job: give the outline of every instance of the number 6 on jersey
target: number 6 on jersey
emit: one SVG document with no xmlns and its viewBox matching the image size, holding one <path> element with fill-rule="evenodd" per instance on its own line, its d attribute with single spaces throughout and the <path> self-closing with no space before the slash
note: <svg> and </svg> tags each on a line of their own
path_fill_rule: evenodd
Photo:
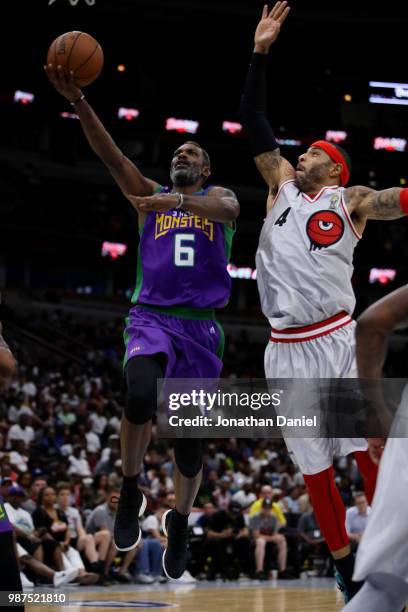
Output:
<svg viewBox="0 0 408 612">
<path fill-rule="evenodd" d="M 186 243 L 195 243 L 195 234 L 184 233 L 180 234 L 175 234 L 174 239 L 174 264 L 179 267 L 193 267 L 195 262 L 195 252 L 193 246 L 186 246 L 185 242 Z"/>
</svg>

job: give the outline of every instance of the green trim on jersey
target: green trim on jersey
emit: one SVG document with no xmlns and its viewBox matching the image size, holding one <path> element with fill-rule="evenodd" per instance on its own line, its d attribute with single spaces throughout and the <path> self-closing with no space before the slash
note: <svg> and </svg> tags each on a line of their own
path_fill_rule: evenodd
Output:
<svg viewBox="0 0 408 612">
<path fill-rule="evenodd" d="M 232 227 L 226 224 L 224 226 L 225 251 L 225 255 L 228 264 L 230 259 L 232 247 L 232 243 L 236 230 L 236 225 L 234 221 L 233 226 L 233 227 Z"/>
<path fill-rule="evenodd" d="M 177 306 L 163 306 L 161 307 L 148 304 L 138 304 L 138 306 L 148 311 L 158 312 L 166 315 L 184 319 L 197 320 L 215 320 L 215 311 L 212 309 L 202 309 Z"/>
<path fill-rule="evenodd" d="M 125 352 L 123 360 L 123 368 L 125 368 L 125 366 L 128 360 L 128 346 L 130 337 L 126 330 L 128 326 L 130 321 L 130 317 L 129 316 L 125 318 L 125 328 L 123 333 L 123 337 L 125 348 Z"/>
<path fill-rule="evenodd" d="M 139 243 L 137 253 L 137 268 L 136 283 L 134 291 L 131 298 L 131 303 L 133 304 L 137 303 L 138 298 L 142 288 L 143 280 L 143 272 L 141 256 L 141 244 L 139 239 Z M 139 227 L 139 234 L 141 238 L 144 228 L 144 224 Z"/>
<path fill-rule="evenodd" d="M 215 322 L 220 332 L 220 339 L 219 343 L 217 347 L 216 354 L 222 361 L 223 357 L 225 346 L 225 333 L 223 328 L 219 321 L 215 318 Z"/>
</svg>

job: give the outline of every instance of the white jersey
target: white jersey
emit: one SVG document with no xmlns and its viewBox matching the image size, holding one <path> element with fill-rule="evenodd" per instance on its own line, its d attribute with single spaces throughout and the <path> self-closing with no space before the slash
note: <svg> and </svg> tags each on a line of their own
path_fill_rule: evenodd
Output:
<svg viewBox="0 0 408 612">
<path fill-rule="evenodd" d="M 265 219 L 256 256 L 257 278 L 262 310 L 273 328 L 281 329 L 307 325 L 324 320 L 344 311 L 351 316 L 355 306 L 355 298 L 351 282 L 353 270 L 353 255 L 355 247 L 361 237 L 355 229 L 344 201 L 344 187 L 324 187 L 313 199 L 299 191 L 292 179 L 281 185 L 271 211 Z"/>
</svg>

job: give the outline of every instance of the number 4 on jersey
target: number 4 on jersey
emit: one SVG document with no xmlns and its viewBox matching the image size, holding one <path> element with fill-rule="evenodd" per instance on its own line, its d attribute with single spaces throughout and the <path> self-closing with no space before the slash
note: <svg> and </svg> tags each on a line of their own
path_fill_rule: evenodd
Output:
<svg viewBox="0 0 408 612">
<path fill-rule="evenodd" d="M 280 227 L 286 223 L 288 215 L 291 210 L 291 207 L 288 207 L 281 215 L 276 221 L 274 225 L 276 225 L 280 226 Z"/>
</svg>

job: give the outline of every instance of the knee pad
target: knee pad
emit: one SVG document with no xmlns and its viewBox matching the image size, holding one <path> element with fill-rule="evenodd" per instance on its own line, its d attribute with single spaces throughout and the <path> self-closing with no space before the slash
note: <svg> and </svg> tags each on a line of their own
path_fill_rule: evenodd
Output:
<svg viewBox="0 0 408 612">
<path fill-rule="evenodd" d="M 136 425 L 142 425 L 149 421 L 152 417 L 156 409 L 157 401 L 157 379 L 163 377 L 163 371 L 157 360 L 152 356 L 150 357 L 134 357 L 128 363 L 126 369 L 127 394 L 124 414 L 128 421 Z"/>
<path fill-rule="evenodd" d="M 176 439 L 174 442 L 174 456 L 177 467 L 182 475 L 187 478 L 192 478 L 196 477 L 202 468 L 202 439 Z"/>
<path fill-rule="evenodd" d="M 141 389 L 136 391 L 128 391 L 124 410 L 124 414 L 128 421 L 136 425 L 142 425 L 151 420 L 156 408 L 156 393 L 149 392 L 149 389 L 145 390 Z"/>
</svg>

